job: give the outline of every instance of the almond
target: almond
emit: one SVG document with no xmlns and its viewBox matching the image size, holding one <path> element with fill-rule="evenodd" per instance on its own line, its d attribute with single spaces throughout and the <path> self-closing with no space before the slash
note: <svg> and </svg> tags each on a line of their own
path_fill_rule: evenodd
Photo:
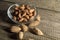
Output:
<svg viewBox="0 0 60 40">
<path fill-rule="evenodd" d="M 26 12 L 24 12 L 24 15 L 23 13 L 22 17 L 26 15 Z"/>
<path fill-rule="evenodd" d="M 20 12 L 18 16 L 19 16 L 20 19 L 21 17 L 21 13 Z"/>
<path fill-rule="evenodd" d="M 44 35 L 41 30 L 37 28 L 33 28 L 33 32 L 38 35 Z"/>
<path fill-rule="evenodd" d="M 32 16 L 34 14 L 30 13 L 29 16 Z"/>
<path fill-rule="evenodd" d="M 29 9 L 30 13 L 34 12 L 34 9 L 30 9 L 30 11 Z"/>
<path fill-rule="evenodd" d="M 22 10 L 26 9 L 25 8 L 25 5 L 23 5 L 19 8 Z"/>
<path fill-rule="evenodd" d="M 16 5 L 15 10 L 19 10 L 19 6 L 17 6 Z"/>
<path fill-rule="evenodd" d="M 21 27 L 24 32 L 28 31 L 28 26 L 27 26 L 24 24 L 22 24 L 22 27 Z"/>
<path fill-rule="evenodd" d="M 24 36 L 23 32 L 20 31 L 19 34 L 19 39 L 22 40 L 23 38 L 23 34 Z"/>
<path fill-rule="evenodd" d="M 23 18 L 22 18 L 18 21 L 21 22 L 25 19 Z"/>
<path fill-rule="evenodd" d="M 13 18 L 16 22 L 16 17 L 14 16 L 13 17 Z"/>
<path fill-rule="evenodd" d="M 28 19 L 29 19 L 29 16 L 28 15 L 24 16 Z"/>
<path fill-rule="evenodd" d="M 25 17 L 24 20 L 26 23 L 28 21 Z"/>
<path fill-rule="evenodd" d="M 22 29 L 20 27 L 16 26 L 12 26 L 11 28 L 11 32 L 19 33 L 18 32 Z"/>
<path fill-rule="evenodd" d="M 29 26 L 30 27 L 31 27 L 39 25 L 40 22 L 38 21 L 34 21 L 30 23 Z"/>
</svg>

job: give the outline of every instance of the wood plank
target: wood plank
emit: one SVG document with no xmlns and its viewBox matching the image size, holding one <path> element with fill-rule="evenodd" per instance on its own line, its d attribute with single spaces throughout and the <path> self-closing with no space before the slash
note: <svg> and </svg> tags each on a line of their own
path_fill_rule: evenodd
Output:
<svg viewBox="0 0 60 40">
<path fill-rule="evenodd" d="M 60 13 L 58 13 L 46 10 L 39 9 L 38 12 L 41 16 L 41 22 L 39 26 L 40 29 L 44 31 L 44 34 L 45 32 L 48 36 L 49 35 L 53 37 L 60 38 L 60 31 L 59 33 L 60 29 L 60 15 L 59 17 Z"/>
<path fill-rule="evenodd" d="M 44 34 L 44 36 L 37 36 L 37 35 L 33 35 L 32 33 L 26 32 L 24 37 L 26 38 L 27 36 L 28 38 L 30 37 L 30 38 L 34 38 L 35 40 L 60 40 L 60 13 L 59 12 L 55 12 L 55 11 L 49 11 L 49 10 L 45 10 L 45 9 L 39 9 L 39 8 L 37 8 L 37 11 L 41 17 L 41 22 L 40 25 L 37 27 L 40 28 Z M 0 26 L 0 38 L 3 40 L 3 37 L 7 36 L 6 32 L 1 28 L 2 26 Z M 3 11 L 2 13 L 0 12 L 0 14 L 4 14 L 3 16 L 0 17 L 0 20 L 2 20 L 3 21 L 3 19 L 5 19 L 5 16 L 8 18 L 7 15 L 5 15 L 7 13 Z M 6 6 L 6 10 L 5 11 L 7 10 L 8 7 L 9 7 L 9 4 L 7 5 L 7 2 L 5 6 Z M 11 23 L 8 22 L 5 22 L 7 24 L 8 23 L 11 24 Z M 6 39 L 5 40 L 8 39 L 8 37 L 6 37 Z M 3 5 L 4 6 L 2 3 L 0 5 Z M 1 6 L 2 8 L 4 7 Z M 4 16 L 4 18 L 2 18 Z M 27 34 L 29 34 L 28 36 Z M 4 35 L 6 35 L 4 36 Z M 7 6 L 8 6 L 8 7 Z M 4 15 L 5 15 L 5 16 Z M 9 20 L 8 20 L 9 21 Z M 11 20 L 10 20 L 11 21 Z"/>
<path fill-rule="evenodd" d="M 6 1 L 15 2 L 19 3 L 17 2 L 21 3 L 19 2 L 26 2 L 24 3 L 30 2 L 28 3 L 33 4 L 37 6 L 38 7 L 48 9 L 58 11 L 60 11 L 60 0 L 23 0 L 25 1 L 21 0 L 16 1 L 18 0 L 11 0 L 13 1 L 9 0 L 4 0 Z"/>
</svg>

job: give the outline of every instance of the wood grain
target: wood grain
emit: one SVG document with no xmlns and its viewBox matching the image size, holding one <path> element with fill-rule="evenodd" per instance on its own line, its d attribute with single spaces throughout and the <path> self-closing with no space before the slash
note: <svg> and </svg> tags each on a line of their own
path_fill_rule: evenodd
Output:
<svg viewBox="0 0 60 40">
<path fill-rule="evenodd" d="M 44 33 L 44 36 L 38 36 L 33 34 L 29 32 L 27 32 L 24 34 L 24 38 L 25 40 L 28 40 L 28 38 L 32 38 L 36 40 L 60 40 L 60 12 L 52 11 L 52 10 L 46 10 L 46 9 L 36 8 L 37 9 L 37 11 L 41 17 L 41 22 L 40 25 L 38 25 L 38 28 L 42 30 L 43 33 Z M 6 2 L 6 5 L 4 4 L 5 2 L 0 2 L 1 4 L 0 5 L 1 7 L 0 8 L 1 11 L 0 11 L 0 21 L 1 23 L 0 23 L 0 38 L 1 40 L 17 40 L 13 38 L 13 39 L 10 36 L 13 35 L 14 33 L 9 32 L 3 29 L 6 29 L 6 25 L 8 27 L 10 25 L 14 24 L 11 20 L 9 20 L 8 16 L 7 16 L 6 12 L 8 8 L 12 3 L 8 3 L 8 2 Z M 4 23 L 4 26 L 3 26 Z M 5 6 L 7 6 L 5 7 Z M 2 9 L 2 8 L 4 8 Z M 40 6 L 39 6 L 40 7 Z M 5 8 L 5 9 L 4 9 Z"/>
</svg>

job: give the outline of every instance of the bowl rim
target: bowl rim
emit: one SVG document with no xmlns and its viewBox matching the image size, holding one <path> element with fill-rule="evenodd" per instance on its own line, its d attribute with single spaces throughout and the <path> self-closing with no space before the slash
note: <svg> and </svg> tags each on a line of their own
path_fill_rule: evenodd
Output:
<svg viewBox="0 0 60 40">
<path fill-rule="evenodd" d="M 20 22 L 16 21 L 14 19 L 12 19 L 12 16 L 10 12 L 10 8 L 14 6 L 19 6 L 19 4 L 12 4 L 12 5 L 10 5 L 10 7 L 8 8 L 8 10 L 7 10 L 7 14 L 9 18 L 14 22 L 18 24 L 22 24 Z M 35 11 L 36 11 L 36 16 L 34 18 L 35 19 L 36 16 L 38 15 L 38 13 L 36 9 L 36 7 L 33 6 L 32 7 L 34 7 Z M 30 22 L 27 22 L 27 23 L 30 23 Z M 25 22 L 24 24 L 26 24 Z M 20 4 L 21 5 L 21 4 Z M 27 4 L 26 4 L 27 5 Z M 30 6 L 31 6 L 31 5 Z"/>
</svg>

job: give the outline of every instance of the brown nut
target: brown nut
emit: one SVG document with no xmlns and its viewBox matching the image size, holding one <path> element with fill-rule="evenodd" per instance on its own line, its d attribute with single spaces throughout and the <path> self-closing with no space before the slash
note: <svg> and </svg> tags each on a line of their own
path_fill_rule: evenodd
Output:
<svg viewBox="0 0 60 40">
<path fill-rule="evenodd" d="M 26 14 L 29 14 L 29 11 L 27 9 L 25 10 Z"/>
<path fill-rule="evenodd" d="M 19 6 L 17 6 L 16 5 L 15 10 L 19 10 Z"/>
<path fill-rule="evenodd" d="M 25 17 L 24 20 L 26 23 L 28 21 Z"/>
<path fill-rule="evenodd" d="M 13 18 L 15 21 L 17 19 L 14 15 Z"/>
<path fill-rule="evenodd" d="M 40 35 L 44 35 L 41 30 L 37 28 L 33 28 L 33 30 L 32 30 L 35 34 Z"/>
<path fill-rule="evenodd" d="M 28 27 L 24 24 L 23 23 L 21 28 L 23 29 L 21 30 L 25 32 L 28 31 Z"/>
<path fill-rule="evenodd" d="M 21 22 L 25 19 L 23 18 L 22 18 L 18 21 Z"/>
<path fill-rule="evenodd" d="M 40 22 L 36 20 L 36 21 L 31 22 L 29 25 L 29 27 L 34 27 L 38 25 L 39 25 Z"/>
<path fill-rule="evenodd" d="M 26 12 L 24 12 L 24 15 L 23 13 L 22 17 L 26 15 Z"/>
<path fill-rule="evenodd" d="M 22 10 L 26 9 L 25 8 L 25 5 L 23 5 L 19 8 Z"/>
<path fill-rule="evenodd" d="M 32 16 L 34 14 L 30 13 L 29 16 Z"/>
<path fill-rule="evenodd" d="M 21 13 L 18 14 L 19 18 L 22 18 Z"/>
<path fill-rule="evenodd" d="M 16 11 L 15 14 L 16 16 L 18 13 L 18 11 Z"/>
<path fill-rule="evenodd" d="M 34 9 L 30 9 L 30 11 L 29 9 L 30 13 L 34 12 Z"/>
<path fill-rule="evenodd" d="M 34 20 L 34 16 L 30 16 L 30 20 L 29 18 L 30 21 Z"/>
<path fill-rule="evenodd" d="M 28 19 L 29 19 L 29 16 L 28 15 L 24 16 Z"/>
<path fill-rule="evenodd" d="M 28 5 L 25 6 L 25 7 L 30 10 L 30 6 Z"/>
<path fill-rule="evenodd" d="M 18 32 L 22 29 L 20 27 L 16 26 L 12 26 L 11 28 L 11 32 L 19 33 Z"/>
<path fill-rule="evenodd" d="M 24 36 L 23 32 L 20 31 L 19 34 L 19 39 L 22 40 L 23 38 L 23 34 Z"/>
</svg>

